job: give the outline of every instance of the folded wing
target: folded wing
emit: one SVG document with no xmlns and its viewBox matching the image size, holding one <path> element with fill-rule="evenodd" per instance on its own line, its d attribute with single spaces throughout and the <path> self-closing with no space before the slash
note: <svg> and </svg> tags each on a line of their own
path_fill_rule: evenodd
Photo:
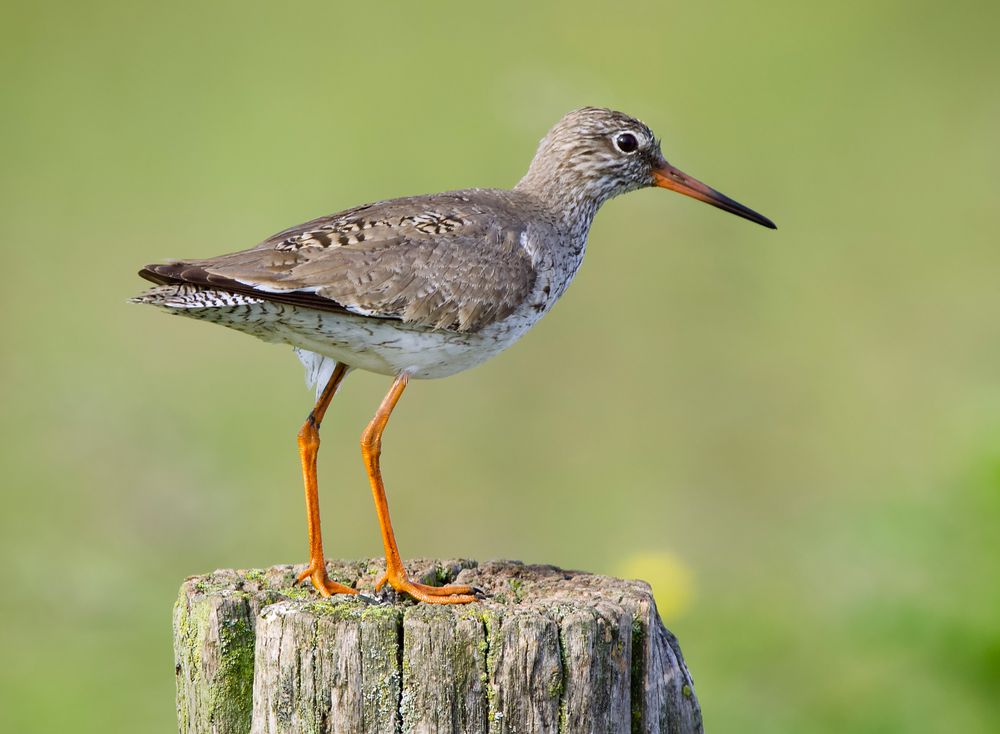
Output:
<svg viewBox="0 0 1000 734">
<path fill-rule="evenodd" d="M 429 328 L 474 332 L 507 317 L 530 295 L 536 275 L 524 243 L 525 226 L 503 201 L 471 204 L 467 197 L 455 194 L 380 202 L 308 222 L 275 235 L 252 249 L 212 258 L 146 266 L 139 274 L 156 283 L 183 283 L 321 310 L 346 312 L 370 318 L 393 319 Z"/>
</svg>

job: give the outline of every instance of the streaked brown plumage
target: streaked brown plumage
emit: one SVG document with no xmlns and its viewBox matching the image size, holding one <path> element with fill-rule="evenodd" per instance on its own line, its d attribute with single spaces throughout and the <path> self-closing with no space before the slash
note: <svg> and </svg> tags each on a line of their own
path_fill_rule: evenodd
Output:
<svg viewBox="0 0 1000 734">
<path fill-rule="evenodd" d="M 515 192 L 471 191 L 378 202 L 314 220 L 277 234 L 249 250 L 207 259 L 149 266 L 140 273 L 156 283 L 183 283 L 227 290 L 309 308 L 399 320 L 428 328 L 473 332 L 507 317 L 529 296 L 536 277 L 530 255 L 519 241 L 529 226 L 520 210 L 533 204 L 528 196 Z"/>
<path fill-rule="evenodd" d="M 377 202 L 307 222 L 274 235 L 249 250 L 209 258 L 148 265 L 139 274 L 158 285 L 132 300 L 159 306 L 173 313 L 222 324 L 267 340 L 293 345 L 318 391 L 318 402 L 299 434 L 309 521 L 310 563 L 300 578 L 310 578 L 320 593 L 356 593 L 328 580 L 323 559 L 315 471 L 319 424 L 333 394 L 351 367 L 394 376 L 393 388 L 363 436 L 363 451 L 382 530 L 387 559 L 386 580 L 392 587 L 429 603 L 464 603 L 475 598 L 467 586 L 436 589 L 408 581 L 394 540 L 378 463 L 382 431 L 409 378 L 442 377 L 478 364 L 512 344 L 546 313 L 566 289 L 582 261 L 589 227 L 599 207 L 609 198 L 641 187 L 656 186 L 677 190 L 773 229 L 772 222 L 669 166 L 649 128 L 625 114 L 593 107 L 569 113 L 543 139 L 526 175 L 513 190 L 473 189 Z"/>
</svg>

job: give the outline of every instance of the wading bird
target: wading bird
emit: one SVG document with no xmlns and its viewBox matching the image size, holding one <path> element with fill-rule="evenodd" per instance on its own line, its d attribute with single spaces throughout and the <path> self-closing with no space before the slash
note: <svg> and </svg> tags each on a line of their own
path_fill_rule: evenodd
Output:
<svg viewBox="0 0 1000 734">
<path fill-rule="evenodd" d="M 386 572 L 379 582 L 427 603 L 467 603 L 476 598 L 473 588 L 459 585 L 436 587 L 414 583 L 408 578 L 394 538 L 379 462 L 383 431 L 409 380 L 445 377 L 480 364 L 510 346 L 550 310 L 569 285 L 582 262 L 589 229 L 600 206 L 614 196 L 649 186 L 674 190 L 772 229 L 773 222 L 679 171 L 665 160 L 658 141 L 646 125 L 622 112 L 586 107 L 565 115 L 542 140 L 526 174 L 513 189 L 469 189 L 376 202 L 315 219 L 276 234 L 251 249 L 215 257 L 148 265 L 138 274 L 157 285 L 131 300 L 154 305 L 171 313 L 230 327 L 268 341 L 291 345 L 306 368 L 308 381 L 317 388 L 317 401 L 298 434 L 307 510 L 310 559 L 297 581 L 309 579 L 321 595 L 358 593 L 355 589 L 331 581 L 327 574 L 321 536 L 316 467 L 320 425 L 331 400 L 351 368 L 393 377 L 393 384 L 362 436 L 361 447 L 374 498 L 386 556 Z"/>
</svg>

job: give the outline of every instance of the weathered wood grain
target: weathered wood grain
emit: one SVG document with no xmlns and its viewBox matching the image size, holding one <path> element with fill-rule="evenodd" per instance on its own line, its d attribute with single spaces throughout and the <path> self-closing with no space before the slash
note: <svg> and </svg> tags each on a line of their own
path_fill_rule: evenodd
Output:
<svg viewBox="0 0 1000 734">
<path fill-rule="evenodd" d="M 411 576 L 427 583 L 471 583 L 488 592 L 483 602 L 461 606 L 431 606 L 393 598 L 378 604 L 358 597 L 321 598 L 310 588 L 292 588 L 293 566 L 279 566 L 264 570 L 224 571 L 185 580 L 173 613 L 178 722 L 181 734 L 403 733 L 408 734 L 620 733 L 645 734 L 688 734 L 702 731 L 701 714 L 677 641 L 661 624 L 648 586 L 644 583 L 513 562 L 421 561 L 408 563 Z M 330 562 L 330 578 L 369 591 L 383 567 L 381 561 Z"/>
</svg>

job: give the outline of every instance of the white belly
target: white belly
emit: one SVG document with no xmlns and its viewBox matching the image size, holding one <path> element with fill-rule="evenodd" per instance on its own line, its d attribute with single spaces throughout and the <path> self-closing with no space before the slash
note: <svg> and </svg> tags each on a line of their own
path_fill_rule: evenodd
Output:
<svg viewBox="0 0 1000 734">
<path fill-rule="evenodd" d="M 322 311 L 264 301 L 230 306 L 198 307 L 162 306 L 172 313 L 215 323 L 239 330 L 269 342 L 286 343 L 300 350 L 321 355 L 355 368 L 393 377 L 405 371 L 415 378 L 424 379 L 445 377 L 478 365 L 512 344 L 530 327 L 534 320 L 515 315 L 474 334 L 422 329 L 397 322 Z M 307 368 L 311 370 L 308 356 L 300 354 Z"/>
<path fill-rule="evenodd" d="M 389 321 L 323 312 L 309 311 L 288 316 L 282 321 L 283 341 L 303 349 L 328 357 L 357 369 L 393 376 L 406 370 L 414 378 L 435 378 L 448 376 L 475 366 L 494 356 L 514 342 L 526 329 L 513 333 L 507 330 L 495 330 L 488 334 L 459 334 L 452 332 L 420 330 Z"/>
</svg>

